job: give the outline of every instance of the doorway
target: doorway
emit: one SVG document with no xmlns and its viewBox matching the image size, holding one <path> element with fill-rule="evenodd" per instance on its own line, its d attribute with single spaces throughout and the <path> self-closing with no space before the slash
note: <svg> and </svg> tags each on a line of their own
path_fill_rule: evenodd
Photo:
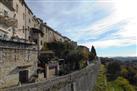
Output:
<svg viewBox="0 0 137 91">
<path fill-rule="evenodd" d="M 28 70 L 22 70 L 24 71 L 20 71 L 19 74 L 19 81 L 22 85 L 22 83 L 27 83 L 28 81 Z"/>
</svg>

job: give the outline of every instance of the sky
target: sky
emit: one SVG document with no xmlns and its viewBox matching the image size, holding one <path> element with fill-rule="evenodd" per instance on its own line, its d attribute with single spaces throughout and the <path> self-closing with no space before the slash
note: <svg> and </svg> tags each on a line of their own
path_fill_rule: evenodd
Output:
<svg viewBox="0 0 137 91">
<path fill-rule="evenodd" d="M 90 49 L 93 44 L 95 46 L 98 56 L 110 57 L 119 56 L 124 56 L 122 57 L 129 56 L 137 56 L 137 10 L 136 12 L 137 6 L 137 0 L 26 0 L 26 1 L 28 5 L 31 9 L 34 14 L 35 15 L 40 18 L 55 30 L 68 37 L 72 40 L 77 41 L 77 44 L 86 46 Z"/>
</svg>

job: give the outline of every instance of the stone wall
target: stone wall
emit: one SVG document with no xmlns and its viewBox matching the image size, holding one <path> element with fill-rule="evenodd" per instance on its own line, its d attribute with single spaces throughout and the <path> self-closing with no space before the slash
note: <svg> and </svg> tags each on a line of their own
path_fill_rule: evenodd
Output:
<svg viewBox="0 0 137 91">
<path fill-rule="evenodd" d="M 27 85 L 23 85 L 19 87 L 15 87 L 3 90 L 6 91 L 92 91 L 93 87 L 94 87 L 97 76 L 100 63 L 99 61 L 95 64 L 91 64 L 87 67 L 79 71 L 74 72 L 70 74 L 64 76 L 58 77 L 44 81 L 42 82 L 29 84 Z"/>
<path fill-rule="evenodd" d="M 18 40 L 13 39 L 15 40 L 6 40 L 0 39 L 0 47 L 3 48 L 10 48 L 23 49 L 35 49 L 36 51 L 37 47 L 36 44 L 32 43 L 25 43 L 24 41 Z"/>
<path fill-rule="evenodd" d="M 23 70 L 28 70 L 29 74 L 28 77 L 30 78 L 33 73 L 34 75 L 34 71 L 35 72 L 37 68 L 36 69 L 37 65 L 37 50 L 28 48 L 33 45 L 27 44 L 23 44 L 23 45 L 19 43 L 9 42 L 0 41 L 0 88 L 3 88 L 15 85 L 17 85 L 19 81 L 19 72 Z M 7 46 L 4 46 L 5 45 Z"/>
</svg>

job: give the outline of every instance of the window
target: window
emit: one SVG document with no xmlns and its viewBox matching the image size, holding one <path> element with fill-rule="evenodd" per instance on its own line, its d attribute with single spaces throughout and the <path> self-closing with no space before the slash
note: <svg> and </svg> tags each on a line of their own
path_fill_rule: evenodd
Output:
<svg viewBox="0 0 137 91">
<path fill-rule="evenodd" d="M 23 7 L 23 2 L 24 1 L 20 0 L 19 1 L 22 5 Z"/>
<path fill-rule="evenodd" d="M 28 9 L 28 13 L 30 16 L 30 11 Z"/>
<path fill-rule="evenodd" d="M 16 12 L 18 12 L 18 4 L 16 4 Z"/>
<path fill-rule="evenodd" d="M 31 23 L 31 20 L 29 18 L 29 23 Z"/>
<path fill-rule="evenodd" d="M 47 34 L 48 30 L 46 27 L 46 32 Z"/>
<path fill-rule="evenodd" d="M 25 31 L 25 29 L 23 25 L 23 34 Z"/>
<path fill-rule="evenodd" d="M 30 29 L 28 25 L 28 27 L 28 32 Z"/>
<path fill-rule="evenodd" d="M 41 40 L 41 46 L 43 44 Z"/>
<path fill-rule="evenodd" d="M 23 12 L 23 20 L 25 20 L 25 14 Z"/>
<path fill-rule="evenodd" d="M 38 44 L 38 40 L 36 39 L 33 41 L 37 44 Z"/>
</svg>

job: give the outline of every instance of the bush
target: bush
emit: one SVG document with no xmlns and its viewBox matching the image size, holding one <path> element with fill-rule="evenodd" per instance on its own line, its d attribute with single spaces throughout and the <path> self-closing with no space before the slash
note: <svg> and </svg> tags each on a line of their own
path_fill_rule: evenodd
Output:
<svg viewBox="0 0 137 91">
<path fill-rule="evenodd" d="M 137 85 L 137 74 L 135 69 L 131 67 L 128 67 L 128 71 L 126 75 L 125 73 L 125 78 L 129 80 L 130 84 L 135 85 Z"/>
<path fill-rule="evenodd" d="M 71 71 L 72 70 L 76 70 L 80 69 L 80 64 L 79 66 L 80 61 L 84 58 L 82 54 L 83 53 L 81 53 L 77 50 L 71 50 L 73 51 L 68 51 L 70 52 L 66 55 L 65 59 L 65 62 L 68 66 L 68 70 Z"/>
<path fill-rule="evenodd" d="M 111 62 L 113 63 L 109 63 L 107 67 L 107 77 L 108 81 L 111 81 L 117 79 L 118 76 L 120 76 L 121 68 L 119 63 L 117 62 Z"/>
<path fill-rule="evenodd" d="M 121 87 L 123 87 L 121 88 L 125 91 L 135 91 L 135 89 L 130 85 L 128 80 L 122 77 L 118 77 L 114 82 L 116 84 Z"/>
</svg>

